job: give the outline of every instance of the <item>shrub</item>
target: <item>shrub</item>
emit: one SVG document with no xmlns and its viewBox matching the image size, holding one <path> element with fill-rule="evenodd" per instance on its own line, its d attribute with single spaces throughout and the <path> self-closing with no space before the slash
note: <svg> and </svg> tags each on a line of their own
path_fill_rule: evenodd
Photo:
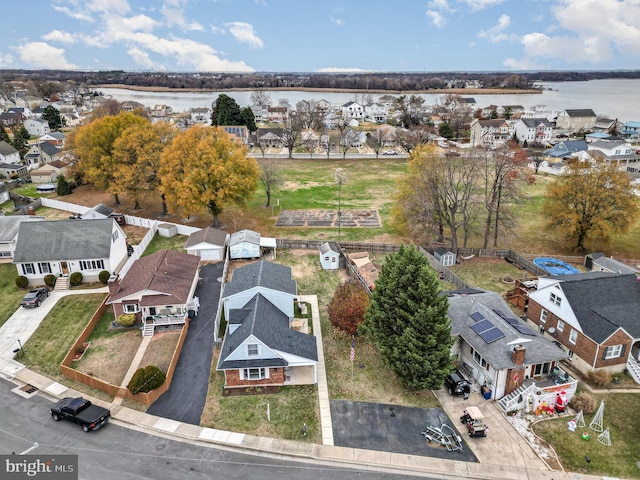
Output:
<svg viewBox="0 0 640 480">
<path fill-rule="evenodd" d="M 166 378 L 165 374 L 156 366 L 148 366 L 143 368 L 139 368 L 132 377 L 127 387 L 134 395 L 140 392 L 148 392 L 161 386 L 164 382 Z"/>
<path fill-rule="evenodd" d="M 330 322 L 333 326 L 342 330 L 351 335 L 355 334 L 359 325 L 363 322 L 365 313 L 369 304 L 370 299 L 368 294 L 360 283 L 354 282 L 339 284 L 328 307 L 328 313 Z"/>
<path fill-rule="evenodd" d="M 136 321 L 136 315 L 134 314 L 121 314 L 117 319 L 118 324 L 122 326 L 127 327 L 132 326 Z"/>
<path fill-rule="evenodd" d="M 75 272 L 70 275 L 69 280 L 71 286 L 76 286 L 81 284 L 83 279 L 83 276 L 81 272 Z"/>
<path fill-rule="evenodd" d="M 28 287 L 29 282 L 26 276 L 17 276 L 15 280 L 15 283 L 18 288 L 23 289 Z"/>
<path fill-rule="evenodd" d="M 99 273 L 99 281 L 104 284 L 107 284 L 110 277 L 110 272 L 104 270 Z"/>
<path fill-rule="evenodd" d="M 596 408 L 596 400 L 588 393 L 584 392 L 576 396 L 575 395 L 569 404 L 576 412 L 582 411 L 585 414 L 589 414 L 594 412 Z"/>
<path fill-rule="evenodd" d="M 45 274 L 44 280 L 45 284 L 50 287 L 54 287 L 56 280 L 56 279 L 55 275 L 51 274 L 47 274 L 46 276 Z"/>
<path fill-rule="evenodd" d="M 611 381 L 611 377 L 608 371 L 604 370 L 595 370 L 597 371 L 592 371 L 587 374 L 587 378 L 589 382 L 596 386 L 603 387 L 609 385 L 610 381 Z"/>
</svg>

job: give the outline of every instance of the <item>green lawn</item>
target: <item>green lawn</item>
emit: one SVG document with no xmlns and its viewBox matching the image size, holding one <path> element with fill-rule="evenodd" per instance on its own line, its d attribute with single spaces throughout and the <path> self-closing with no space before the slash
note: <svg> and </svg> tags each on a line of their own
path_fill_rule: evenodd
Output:
<svg viewBox="0 0 640 480">
<path fill-rule="evenodd" d="M 176 235 L 172 237 L 162 237 L 157 232 L 145 250 L 142 256 L 146 256 L 161 250 L 170 249 L 185 253 L 184 247 L 189 236 L 181 235 Z"/>
<path fill-rule="evenodd" d="M 603 427 L 610 430 L 611 446 L 605 446 L 597 440 L 598 433 L 588 428 L 594 414 L 585 416 L 586 427 L 579 428 L 574 432 L 570 432 L 567 427 L 568 418 L 558 419 L 540 422 L 534 426 L 534 432 L 553 445 L 564 468 L 570 471 L 621 478 L 640 478 L 640 469 L 637 464 L 640 460 L 640 450 L 638 443 L 640 436 L 640 415 L 638 415 L 638 395 L 631 393 L 615 393 L 617 394 L 594 395 L 598 402 L 605 400 Z M 586 441 L 581 438 L 582 431 L 589 431 L 590 439 Z M 585 456 L 589 457 L 591 461 L 587 468 Z"/>
<path fill-rule="evenodd" d="M 27 290 L 21 290 L 16 287 L 15 282 L 17 275 L 16 267 L 12 264 L 0 264 L 0 328 L 16 310 L 20 305 L 22 299 Z"/>
<path fill-rule="evenodd" d="M 521 270 L 510 264 L 503 259 L 483 258 L 474 257 L 472 260 L 462 260 L 460 264 L 449 267 L 454 273 L 471 286 L 501 293 L 503 293 L 514 288 L 513 282 L 510 284 L 504 282 L 505 277 L 509 277 L 513 279 L 520 279 L 524 277 L 525 271 Z"/>
<path fill-rule="evenodd" d="M 60 374 L 60 365 L 68 352 L 97 309 L 105 298 L 105 294 L 89 294 L 85 295 L 72 295 L 61 298 L 24 346 L 25 356 L 19 359 L 26 367 L 55 380 L 66 384 L 67 379 Z"/>
</svg>

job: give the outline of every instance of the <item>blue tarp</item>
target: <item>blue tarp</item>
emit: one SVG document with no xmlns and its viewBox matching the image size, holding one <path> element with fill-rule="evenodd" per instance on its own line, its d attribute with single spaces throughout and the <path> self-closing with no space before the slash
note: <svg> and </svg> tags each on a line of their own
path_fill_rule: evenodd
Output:
<svg viewBox="0 0 640 480">
<path fill-rule="evenodd" d="M 540 257 L 533 260 L 534 264 L 543 269 L 549 273 L 555 275 L 573 274 L 580 273 L 578 269 L 560 260 L 554 258 L 544 257 Z"/>
</svg>

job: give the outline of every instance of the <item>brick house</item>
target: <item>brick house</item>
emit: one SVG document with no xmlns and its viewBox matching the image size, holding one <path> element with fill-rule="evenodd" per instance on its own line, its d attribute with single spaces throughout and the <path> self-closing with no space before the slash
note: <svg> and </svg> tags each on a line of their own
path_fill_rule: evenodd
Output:
<svg viewBox="0 0 640 480">
<path fill-rule="evenodd" d="M 536 290 L 529 292 L 529 297 L 527 314 L 528 320 L 547 336 L 560 343 L 567 352 L 573 366 L 584 373 L 604 369 L 612 373 L 628 370 L 635 380 L 640 384 L 640 324 L 637 319 L 637 313 L 640 308 L 640 282 L 635 274 L 623 274 L 603 272 L 588 272 L 577 274 L 539 278 Z"/>
</svg>

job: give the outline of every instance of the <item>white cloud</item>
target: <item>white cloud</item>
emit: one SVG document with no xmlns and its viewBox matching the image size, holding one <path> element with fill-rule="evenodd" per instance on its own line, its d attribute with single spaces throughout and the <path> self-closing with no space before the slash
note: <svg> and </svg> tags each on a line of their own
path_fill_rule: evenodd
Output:
<svg viewBox="0 0 640 480">
<path fill-rule="evenodd" d="M 79 20 L 91 23 L 94 22 L 94 18 L 86 12 L 81 9 L 74 11 L 67 7 L 52 5 L 53 9 L 66 15 L 77 20 Z"/>
<path fill-rule="evenodd" d="M 435 26 L 439 28 L 443 27 L 447 22 L 445 17 L 439 12 L 435 10 L 427 10 L 426 15 L 429 19 L 431 23 Z"/>
<path fill-rule="evenodd" d="M 370 73 L 374 71 L 359 68 L 339 67 L 324 67 L 316 70 L 317 73 Z"/>
<path fill-rule="evenodd" d="M 21 60 L 31 67 L 37 68 L 58 69 L 75 69 L 78 67 L 65 59 L 65 50 L 51 46 L 44 42 L 30 42 L 17 47 Z"/>
<path fill-rule="evenodd" d="M 247 44 L 255 48 L 262 48 L 264 45 L 263 41 L 256 35 L 252 25 L 244 22 L 230 22 L 225 24 L 229 29 L 229 31 L 234 38 L 241 43 Z"/>
<path fill-rule="evenodd" d="M 508 35 L 502 32 L 511 25 L 511 20 L 509 16 L 505 14 L 502 14 L 499 19 L 497 24 L 493 26 L 486 30 L 482 30 L 478 32 L 477 37 L 482 38 L 486 38 L 492 43 L 498 43 L 508 39 Z"/>
<path fill-rule="evenodd" d="M 507 0 L 462 0 L 472 11 L 479 11 L 502 3 Z"/>
<path fill-rule="evenodd" d="M 13 56 L 10 54 L 4 54 L 0 51 L 0 67 L 6 67 L 12 64 L 13 62 Z"/>
<path fill-rule="evenodd" d="M 548 65 L 540 64 L 530 59 L 522 59 L 508 58 L 503 61 L 503 65 L 514 70 L 547 70 L 550 68 Z"/>
<path fill-rule="evenodd" d="M 343 26 L 344 24 L 345 23 L 343 19 L 338 18 L 330 17 L 330 21 L 336 25 L 339 26 Z"/>
<path fill-rule="evenodd" d="M 189 22 L 185 19 L 183 10 L 186 0 L 165 0 L 165 1 L 160 10 L 165 19 L 166 25 L 171 26 L 176 25 L 185 30 L 194 31 L 201 31 L 205 29 L 203 27 L 199 22 L 195 21 Z"/>
<path fill-rule="evenodd" d="M 42 38 L 47 41 L 51 41 L 56 42 L 70 44 L 75 43 L 76 39 L 74 35 L 70 33 L 58 30 L 54 30 L 42 36 Z"/>
<path fill-rule="evenodd" d="M 431 0 L 428 4 L 428 8 L 430 9 L 434 9 L 450 13 L 452 13 L 456 10 L 450 5 L 450 0 Z"/>
<path fill-rule="evenodd" d="M 264 0 L 255 0 L 256 5 L 263 6 L 268 6 L 268 3 Z"/>
<path fill-rule="evenodd" d="M 164 68 L 159 68 L 157 64 L 151 60 L 148 52 L 136 47 L 132 47 L 126 52 L 131 56 L 138 66 L 148 69 L 159 70 L 164 70 Z"/>
<path fill-rule="evenodd" d="M 92 11 L 106 13 L 111 13 L 120 15 L 124 15 L 128 13 L 131 9 L 127 0 L 91 0 L 86 4 L 86 8 Z"/>
</svg>

